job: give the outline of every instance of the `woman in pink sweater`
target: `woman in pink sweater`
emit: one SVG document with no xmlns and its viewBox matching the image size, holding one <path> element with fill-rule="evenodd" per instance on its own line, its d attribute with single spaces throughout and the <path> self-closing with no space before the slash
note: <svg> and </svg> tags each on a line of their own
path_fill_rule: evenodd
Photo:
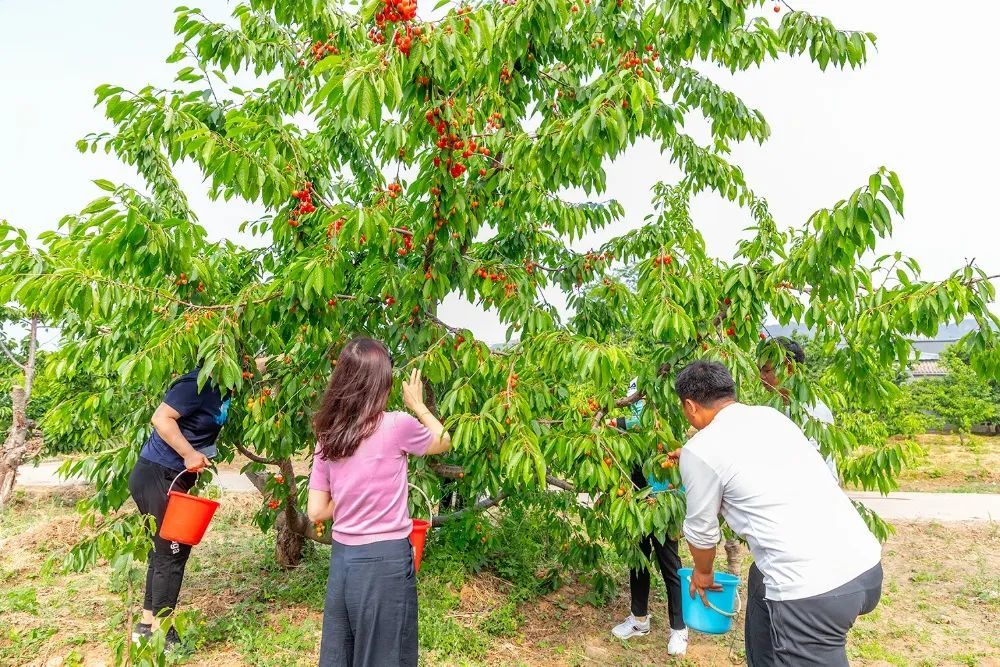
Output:
<svg viewBox="0 0 1000 667">
<path fill-rule="evenodd" d="M 342 351 L 314 423 L 318 443 L 309 484 L 308 515 L 313 522 L 333 519 L 331 560 L 325 606 L 320 659 L 321 666 L 382 667 L 392 665 L 417 666 L 417 599 L 412 547 L 409 540 L 412 524 L 408 512 L 407 457 L 445 453 L 451 446 L 450 436 L 423 403 L 420 372 L 414 369 L 402 386 L 404 404 L 416 417 L 404 412 L 385 412 L 392 383 L 392 364 L 385 345 L 369 338 L 355 338 Z"/>
</svg>

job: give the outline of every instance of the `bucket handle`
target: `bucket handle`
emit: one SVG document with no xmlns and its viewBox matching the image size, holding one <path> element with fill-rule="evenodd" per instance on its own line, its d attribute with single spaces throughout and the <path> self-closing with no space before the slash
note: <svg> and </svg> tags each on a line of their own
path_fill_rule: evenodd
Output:
<svg viewBox="0 0 1000 667">
<path fill-rule="evenodd" d="M 433 506 L 429 498 L 425 492 L 418 486 L 412 483 L 408 482 L 408 486 L 412 488 L 418 492 L 423 498 L 427 505 L 428 511 L 428 520 L 431 524 L 433 521 Z"/>
<path fill-rule="evenodd" d="M 201 471 L 190 471 L 186 469 L 178 473 L 173 480 L 168 488 L 167 496 L 169 497 L 169 495 L 172 490 L 174 485 L 182 475 L 189 472 L 193 472 L 198 477 L 200 477 Z M 218 483 L 217 485 L 219 492 L 219 500 L 221 500 L 223 491 L 222 483 Z M 197 485 L 197 478 L 195 483 Z"/>
<path fill-rule="evenodd" d="M 200 477 L 200 471 L 189 471 L 185 469 L 178 473 L 175 477 L 168 488 L 167 496 L 172 490 L 174 485 L 178 480 L 181 476 L 189 472 L 195 472 L 196 475 Z"/>
<path fill-rule="evenodd" d="M 731 613 L 722 610 L 715 606 L 712 602 L 708 600 L 706 595 L 705 601 L 710 609 L 728 618 L 734 618 L 738 616 L 742 609 L 742 601 L 739 594 L 738 589 L 735 594 L 736 600 L 735 610 Z M 688 583 L 690 583 L 691 579 L 689 576 L 685 578 Z"/>
</svg>

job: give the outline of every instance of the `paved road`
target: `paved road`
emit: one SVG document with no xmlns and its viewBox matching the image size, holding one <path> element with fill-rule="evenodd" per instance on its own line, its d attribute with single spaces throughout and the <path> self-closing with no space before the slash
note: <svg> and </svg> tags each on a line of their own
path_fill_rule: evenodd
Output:
<svg viewBox="0 0 1000 667">
<path fill-rule="evenodd" d="M 85 480 L 76 478 L 64 479 L 58 476 L 57 471 L 61 464 L 61 461 L 43 461 L 37 467 L 26 465 L 19 467 L 17 485 L 25 487 L 48 487 L 79 484 L 86 484 Z M 224 469 L 216 475 L 214 482 L 220 484 L 226 492 L 239 493 L 257 492 L 255 488 L 247 478 L 236 470 L 228 470 Z"/>
<path fill-rule="evenodd" d="M 938 493 L 896 492 L 884 497 L 877 493 L 859 492 L 851 492 L 849 496 L 862 502 L 886 520 L 971 521 L 1000 521 L 1000 494 Z"/>
<path fill-rule="evenodd" d="M 850 496 L 862 502 L 886 520 L 948 521 L 1000 521 L 1000 494 L 965 494 L 900 492 L 884 497 L 877 493 L 851 492 Z M 47 461 L 37 466 L 22 466 L 19 470 L 18 485 L 28 487 L 46 487 L 83 483 L 82 480 L 63 480 L 57 476 L 56 471 L 60 464 L 54 461 Z M 227 493 L 248 493 L 256 491 L 248 479 L 237 471 L 224 469 L 216 476 L 216 480 Z"/>
</svg>

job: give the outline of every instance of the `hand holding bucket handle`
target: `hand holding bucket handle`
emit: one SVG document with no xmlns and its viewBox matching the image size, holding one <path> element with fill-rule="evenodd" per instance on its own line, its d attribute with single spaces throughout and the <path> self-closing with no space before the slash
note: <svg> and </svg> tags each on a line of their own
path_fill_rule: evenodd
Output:
<svg viewBox="0 0 1000 667">
<path fill-rule="evenodd" d="M 691 598 L 695 598 L 695 592 L 699 595 L 704 606 L 711 609 L 717 613 L 730 618 L 734 618 L 739 615 L 742 607 L 742 601 L 737 590 L 735 596 L 735 608 L 733 612 L 727 612 L 714 605 L 707 597 L 705 590 L 717 591 L 722 591 L 723 587 L 719 584 L 713 584 L 706 588 L 697 587 L 693 581 L 692 576 L 685 577 L 690 584 L 690 592 Z"/>
<path fill-rule="evenodd" d="M 202 452 L 192 449 L 192 451 L 183 457 L 184 466 L 187 472 L 199 473 L 211 464 L 210 460 Z"/>
<path fill-rule="evenodd" d="M 706 607 L 710 606 L 705 590 L 709 591 L 718 592 L 723 590 L 722 586 L 714 582 L 714 573 L 704 574 L 694 570 L 689 578 L 690 584 L 690 596 L 694 599 L 696 592 Z"/>
</svg>

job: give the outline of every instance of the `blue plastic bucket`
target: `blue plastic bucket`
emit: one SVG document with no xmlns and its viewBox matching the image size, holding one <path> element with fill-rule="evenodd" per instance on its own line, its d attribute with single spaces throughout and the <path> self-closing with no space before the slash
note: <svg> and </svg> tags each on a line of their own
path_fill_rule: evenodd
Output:
<svg viewBox="0 0 1000 667">
<path fill-rule="evenodd" d="M 710 605 L 706 607 L 698 594 L 692 599 L 689 593 L 690 581 L 692 572 L 692 568 L 682 568 L 678 571 L 682 585 L 682 612 L 685 625 L 697 631 L 709 634 L 724 634 L 730 630 L 734 618 L 739 614 L 740 600 L 738 594 L 739 577 L 726 573 L 714 572 L 715 583 L 722 586 L 722 591 L 705 591 Z"/>
</svg>

